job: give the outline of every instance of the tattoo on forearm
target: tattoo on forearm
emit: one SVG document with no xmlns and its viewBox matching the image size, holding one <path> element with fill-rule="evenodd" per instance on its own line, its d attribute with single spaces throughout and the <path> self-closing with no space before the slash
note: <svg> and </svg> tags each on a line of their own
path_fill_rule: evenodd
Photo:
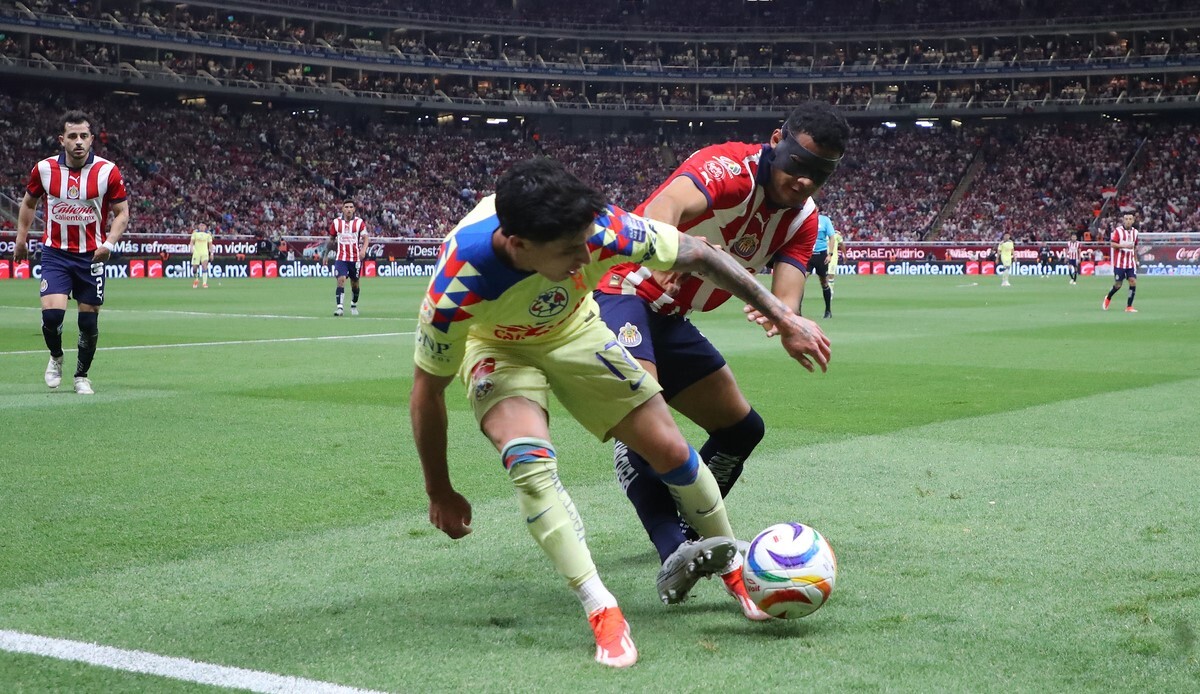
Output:
<svg viewBox="0 0 1200 694">
<path fill-rule="evenodd" d="M 778 320 L 786 316 L 789 311 L 786 306 L 758 282 L 756 278 L 724 251 L 714 248 L 701 239 L 681 234 L 678 257 L 673 269 L 705 275 L 716 284 L 753 306 L 770 319 Z"/>
</svg>

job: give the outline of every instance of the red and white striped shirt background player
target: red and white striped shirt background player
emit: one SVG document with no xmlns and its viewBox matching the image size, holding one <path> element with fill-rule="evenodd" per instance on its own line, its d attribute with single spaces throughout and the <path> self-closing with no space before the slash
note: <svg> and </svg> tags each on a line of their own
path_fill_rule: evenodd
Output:
<svg viewBox="0 0 1200 694">
<path fill-rule="evenodd" d="M 342 217 L 338 217 L 330 224 L 329 235 L 337 238 L 337 250 L 336 261 L 356 262 L 360 261 L 360 245 L 365 241 L 362 237 L 367 234 L 365 223 L 359 216 L 347 221 Z"/>
<path fill-rule="evenodd" d="M 78 170 L 68 168 L 65 153 L 39 161 L 32 170 L 26 190 L 32 198 L 45 197 L 45 231 L 42 241 L 44 245 L 69 253 L 92 253 L 105 241 L 104 227 L 111 205 L 126 200 L 127 192 L 123 178 L 115 163 L 91 153 L 83 166 Z"/>
<path fill-rule="evenodd" d="M 1131 244 L 1136 247 L 1139 232 L 1135 227 L 1128 228 L 1118 225 L 1112 233 L 1110 241 L 1113 246 L 1113 268 L 1130 269 L 1136 268 L 1136 252 L 1134 248 L 1124 249 L 1114 247 L 1120 244 Z"/>
<path fill-rule="evenodd" d="M 1066 250 L 1066 259 L 1069 260 L 1080 261 L 1080 250 L 1081 242 L 1077 239 L 1072 239 L 1067 241 Z"/>
<path fill-rule="evenodd" d="M 773 260 L 792 264 L 806 271 L 817 235 L 818 217 L 816 204 L 809 198 L 800 209 L 775 207 L 766 198 L 764 187 L 754 184 L 760 171 L 760 160 L 767 149 L 766 145 L 732 142 L 701 148 L 682 163 L 675 172 L 636 209 L 637 214 L 644 215 L 646 206 L 677 177 L 688 176 L 710 201 L 709 209 L 698 217 L 679 226 L 680 231 L 704 238 L 727 251 L 743 267 L 755 272 Z M 680 285 L 674 297 L 667 295 L 646 269 L 631 263 L 614 266 L 601 280 L 596 289 L 606 294 L 634 294 L 643 297 L 657 313 L 685 315 L 692 310 L 709 311 L 723 304 L 732 295 L 700 277 L 688 276 Z"/>
</svg>

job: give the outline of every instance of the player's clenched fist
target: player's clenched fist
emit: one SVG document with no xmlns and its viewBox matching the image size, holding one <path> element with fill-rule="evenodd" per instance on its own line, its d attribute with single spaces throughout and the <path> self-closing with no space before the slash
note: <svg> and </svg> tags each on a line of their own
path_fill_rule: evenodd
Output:
<svg viewBox="0 0 1200 694">
<path fill-rule="evenodd" d="M 472 530 L 470 526 L 472 515 L 471 505 L 467 499 L 457 492 L 450 492 L 444 495 L 430 498 L 429 515 L 430 521 L 433 525 L 453 539 L 459 539 L 469 534 Z"/>
</svg>

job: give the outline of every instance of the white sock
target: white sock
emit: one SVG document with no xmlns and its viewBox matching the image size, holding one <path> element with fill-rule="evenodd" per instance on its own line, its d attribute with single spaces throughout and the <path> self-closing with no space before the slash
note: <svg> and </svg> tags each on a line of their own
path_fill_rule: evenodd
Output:
<svg viewBox="0 0 1200 694">
<path fill-rule="evenodd" d="M 572 589 L 581 602 L 586 612 L 589 616 L 598 610 L 617 606 L 617 601 L 604 585 L 599 576 L 593 576 L 585 581 L 581 586 Z"/>
</svg>

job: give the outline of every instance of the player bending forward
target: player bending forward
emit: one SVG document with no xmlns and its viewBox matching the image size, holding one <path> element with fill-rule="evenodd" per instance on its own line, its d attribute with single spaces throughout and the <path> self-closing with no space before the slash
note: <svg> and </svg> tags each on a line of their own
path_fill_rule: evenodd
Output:
<svg viewBox="0 0 1200 694">
<path fill-rule="evenodd" d="M 787 352 L 807 368 L 827 366 L 830 345 L 821 332 L 771 295 L 728 255 L 663 223 L 651 222 L 606 204 L 604 197 L 551 160 L 535 159 L 517 163 L 499 179 L 496 194 L 483 199 L 444 241 L 438 266 L 420 309 L 410 410 L 415 440 L 424 475 L 431 522 L 453 539 L 471 533 L 471 505 L 452 485 L 447 462 L 447 412 L 444 392 L 457 373 L 464 381 L 480 429 L 499 452 L 529 532 L 580 601 L 596 637 L 596 662 L 615 667 L 631 666 L 638 654 L 618 602 L 601 581 L 586 543 L 582 519 L 557 474 L 557 456 L 549 434 L 548 409 L 551 391 L 576 419 L 602 441 L 616 436 L 642 455 L 675 496 L 688 523 L 711 543 L 680 547 L 698 560 L 721 559 L 723 572 L 735 569 L 741 562 L 716 480 L 681 434 L 661 396 L 659 383 L 638 364 L 601 320 L 591 290 L 601 275 L 618 262 L 636 262 L 651 268 L 701 273 L 763 312 L 778 326 Z"/>
</svg>

